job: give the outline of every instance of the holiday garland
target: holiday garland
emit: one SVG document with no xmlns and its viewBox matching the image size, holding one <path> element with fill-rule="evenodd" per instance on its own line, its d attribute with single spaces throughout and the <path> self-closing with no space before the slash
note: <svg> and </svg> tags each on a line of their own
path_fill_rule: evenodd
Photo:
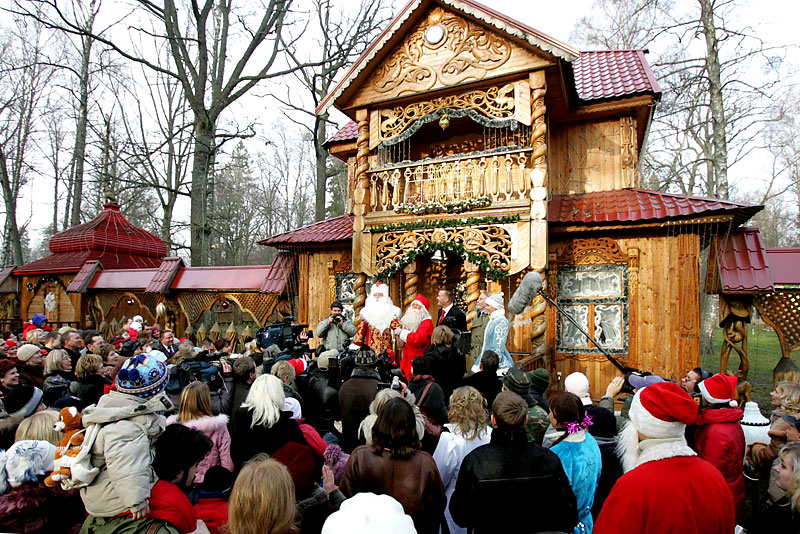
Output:
<svg viewBox="0 0 800 534">
<path fill-rule="evenodd" d="M 464 219 L 456 219 L 421 221 L 382 225 L 378 225 L 368 228 L 368 233 L 383 233 L 391 231 L 442 228 L 448 228 L 464 226 L 474 226 L 495 224 L 495 225 L 519 222 L 521 217 L 517 214 L 512 216 L 494 217 L 472 217 Z"/>
<path fill-rule="evenodd" d="M 491 199 L 485 195 L 481 197 L 466 199 L 455 201 L 446 201 L 442 202 L 436 201 L 423 201 L 398 203 L 393 210 L 397 213 L 405 213 L 417 215 L 440 213 L 460 213 L 466 211 L 487 207 L 491 205 Z"/>
<path fill-rule="evenodd" d="M 385 282 L 396 274 L 407 265 L 412 262 L 419 256 L 431 254 L 437 250 L 457 254 L 463 259 L 477 265 L 480 269 L 484 271 L 489 279 L 498 280 L 503 280 L 508 276 L 504 270 L 491 267 L 489 260 L 485 256 L 467 250 L 462 244 L 450 241 L 439 242 L 425 241 L 415 248 L 406 252 L 395 261 L 377 274 L 376 278 L 381 281 Z"/>
</svg>

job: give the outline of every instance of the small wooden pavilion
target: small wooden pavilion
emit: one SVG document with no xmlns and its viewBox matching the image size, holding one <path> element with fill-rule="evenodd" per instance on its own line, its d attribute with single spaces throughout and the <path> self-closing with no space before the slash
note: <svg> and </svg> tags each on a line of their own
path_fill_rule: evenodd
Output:
<svg viewBox="0 0 800 534">
<path fill-rule="evenodd" d="M 677 378 L 699 362 L 701 253 L 714 235 L 730 233 L 762 207 L 648 191 L 639 187 L 638 161 L 661 91 L 642 50 L 582 52 L 471 0 L 411 0 L 321 102 L 318 113 L 334 105 L 353 120 L 326 142 L 331 153 L 349 164 L 348 214 L 261 241 L 297 258 L 300 311 L 298 320 L 313 324 L 326 316 L 333 296 L 345 297 L 354 314 L 362 308 L 371 279 L 387 279 L 394 303 L 406 307 L 420 292 L 432 301 L 442 285 L 455 290 L 456 300 L 472 322 L 480 290 L 503 291 L 508 300 L 524 274 L 534 269 L 544 274 L 548 293 L 624 364 Z M 588 375 L 596 396 L 616 373 L 614 366 L 539 295 L 523 313 L 513 317 L 509 348 L 526 365 L 548 365 L 557 378 L 579 369 Z"/>
</svg>

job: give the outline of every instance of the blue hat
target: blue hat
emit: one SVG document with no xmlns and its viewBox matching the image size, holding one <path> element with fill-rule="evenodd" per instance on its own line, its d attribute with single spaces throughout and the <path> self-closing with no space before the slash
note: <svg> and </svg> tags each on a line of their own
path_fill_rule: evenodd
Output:
<svg viewBox="0 0 800 534">
<path fill-rule="evenodd" d="M 31 322 L 38 327 L 41 327 L 42 323 L 43 323 L 49 319 L 45 316 L 46 315 L 39 313 L 37 313 L 32 317 Z"/>
<path fill-rule="evenodd" d="M 123 364 L 116 377 L 116 387 L 119 392 L 146 399 L 153 397 L 165 390 L 168 376 L 166 366 L 155 358 L 145 354 L 140 354 L 127 360 Z"/>
</svg>

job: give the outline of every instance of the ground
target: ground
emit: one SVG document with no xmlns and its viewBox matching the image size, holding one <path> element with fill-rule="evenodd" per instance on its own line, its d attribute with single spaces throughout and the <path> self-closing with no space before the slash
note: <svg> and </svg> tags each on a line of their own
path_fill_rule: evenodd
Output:
<svg viewBox="0 0 800 534">
<path fill-rule="evenodd" d="M 772 370 L 781 357 L 780 343 L 777 336 L 769 326 L 753 324 L 748 326 L 748 350 L 750 365 L 748 379 L 753 387 L 752 396 L 766 416 L 772 409 L 769 393 L 772 389 Z M 714 354 L 701 356 L 701 366 L 713 372 L 719 372 L 719 357 L 722 341 L 722 330 L 717 328 L 714 335 Z M 739 360 L 737 353 L 732 352 L 728 363 L 729 371 L 733 372 L 738 368 Z M 796 363 L 800 363 L 800 356 L 793 354 L 793 358 Z"/>
</svg>

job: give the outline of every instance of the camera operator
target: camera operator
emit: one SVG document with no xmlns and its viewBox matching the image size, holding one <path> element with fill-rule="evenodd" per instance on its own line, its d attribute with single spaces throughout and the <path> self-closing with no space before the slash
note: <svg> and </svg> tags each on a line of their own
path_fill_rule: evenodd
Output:
<svg viewBox="0 0 800 534">
<path fill-rule="evenodd" d="M 343 305 L 338 299 L 331 304 L 329 317 L 321 321 L 316 330 L 316 334 L 322 341 L 325 350 L 339 350 L 356 334 L 356 328 L 352 321 L 346 319 L 343 315 Z"/>
</svg>

